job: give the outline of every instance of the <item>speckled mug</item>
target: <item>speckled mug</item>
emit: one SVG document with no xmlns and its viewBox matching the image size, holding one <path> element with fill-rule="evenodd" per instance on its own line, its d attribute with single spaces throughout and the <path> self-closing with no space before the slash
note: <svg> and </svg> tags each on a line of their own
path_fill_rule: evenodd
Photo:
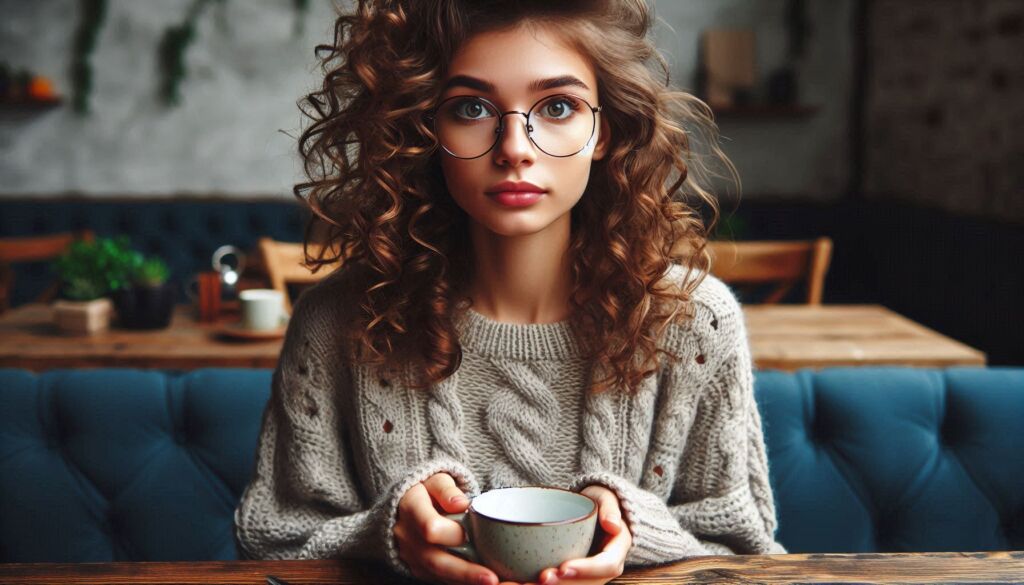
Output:
<svg viewBox="0 0 1024 585">
<path fill-rule="evenodd" d="M 563 561 L 587 556 L 595 534 L 597 511 L 597 504 L 587 496 L 559 488 L 531 486 L 503 488 L 488 491 L 473 498 L 466 513 L 446 515 L 462 525 L 467 536 L 467 543 L 461 546 L 449 547 L 450 551 L 491 569 L 502 579 L 523 583 L 537 580 L 541 571 L 549 567 L 557 568 Z"/>
</svg>

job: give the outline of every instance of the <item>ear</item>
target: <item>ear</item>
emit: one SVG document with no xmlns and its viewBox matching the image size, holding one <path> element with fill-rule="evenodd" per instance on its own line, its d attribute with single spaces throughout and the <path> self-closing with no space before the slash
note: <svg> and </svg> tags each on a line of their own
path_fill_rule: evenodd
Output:
<svg viewBox="0 0 1024 585">
<path fill-rule="evenodd" d="M 605 156 L 610 145 L 611 134 L 610 133 L 610 127 L 606 120 L 606 119 L 602 112 L 598 114 L 599 122 L 597 130 L 598 132 L 598 140 L 591 160 L 600 160 Z"/>
</svg>

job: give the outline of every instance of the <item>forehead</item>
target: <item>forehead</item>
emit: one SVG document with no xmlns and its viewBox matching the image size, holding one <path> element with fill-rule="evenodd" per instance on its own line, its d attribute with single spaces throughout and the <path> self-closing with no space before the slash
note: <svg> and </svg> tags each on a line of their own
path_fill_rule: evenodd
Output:
<svg viewBox="0 0 1024 585">
<path fill-rule="evenodd" d="M 493 92 L 486 92 L 509 97 L 536 93 L 544 90 L 530 85 L 537 80 L 569 76 L 577 78 L 590 89 L 574 86 L 564 86 L 564 91 L 587 96 L 597 96 L 597 86 L 595 74 L 589 61 L 555 32 L 546 27 L 521 25 L 509 30 L 483 32 L 471 37 L 458 49 L 450 63 L 446 82 L 457 76 L 468 76 L 486 81 L 495 87 Z M 449 88 L 448 93 L 465 90 L 464 86 Z"/>
</svg>

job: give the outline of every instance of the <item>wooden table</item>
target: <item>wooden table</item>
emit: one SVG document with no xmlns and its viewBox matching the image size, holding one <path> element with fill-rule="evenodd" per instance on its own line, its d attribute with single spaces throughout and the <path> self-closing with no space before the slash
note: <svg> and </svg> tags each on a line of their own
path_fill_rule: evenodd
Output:
<svg viewBox="0 0 1024 585">
<path fill-rule="evenodd" d="M 789 370 L 844 365 L 902 365 L 936 367 L 959 365 L 983 366 L 987 362 L 985 354 L 927 328 L 878 305 L 826 305 L 817 307 L 788 305 L 750 305 L 744 307 L 755 367 Z M 126 367 L 184 369 L 204 367 L 275 367 L 282 344 L 282 339 L 263 341 L 239 341 L 217 337 L 216 325 L 196 323 L 192 308 L 184 305 L 178 307 L 170 328 L 152 331 L 132 331 L 116 329 L 90 336 L 72 336 L 61 334 L 52 323 L 51 308 L 45 305 L 24 305 L 0 316 L 0 367 L 19 367 L 38 371 L 60 367 Z"/>
<path fill-rule="evenodd" d="M 192 369 L 204 367 L 247 367 L 274 368 L 284 340 L 237 340 L 220 336 L 216 332 L 224 322 L 237 320 L 237 314 L 228 313 L 221 324 L 197 322 L 194 307 L 187 305 L 176 306 L 170 327 L 164 329 L 135 331 L 116 328 L 90 335 L 72 335 L 61 332 L 53 323 L 52 307 L 41 304 L 28 304 L 0 315 L 0 367 L 17 367 L 40 371 L 52 368 L 125 367 L 173 369 Z"/>
<path fill-rule="evenodd" d="M 791 583 L 795 581 L 803 583 L 1016 583 L 1024 582 L 1024 551 L 1011 552 L 963 553 L 827 554 L 715 557 L 702 557 L 654 567 L 631 569 L 612 583 Z M 345 584 L 368 583 L 410 583 L 392 576 L 382 566 L 372 563 L 315 560 L 311 561 L 245 561 L 223 562 L 53 564 L 0 564 L 0 582 L 7 585 L 48 584 L 112 584 L 116 583 L 183 584 L 213 583 L 263 585 L 268 574 L 284 580 L 293 585 L 318 583 Z"/>
<path fill-rule="evenodd" d="M 757 368 L 789 370 L 835 366 L 894 365 L 924 367 L 983 366 L 987 363 L 985 354 L 904 317 L 880 305 L 823 305 L 819 306 L 779 305 L 749 305 L 744 308 L 753 359 Z"/>
</svg>

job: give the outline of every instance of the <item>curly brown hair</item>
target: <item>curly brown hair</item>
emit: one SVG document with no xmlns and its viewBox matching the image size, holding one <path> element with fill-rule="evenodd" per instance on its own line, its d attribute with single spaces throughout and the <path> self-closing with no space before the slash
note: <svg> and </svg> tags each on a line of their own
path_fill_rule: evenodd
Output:
<svg viewBox="0 0 1024 585">
<path fill-rule="evenodd" d="M 662 355 L 680 359 L 657 344 L 669 324 L 691 318 L 691 295 L 711 268 L 705 241 L 719 218 L 718 204 L 707 188 L 715 177 L 738 179 L 735 170 L 718 146 L 718 133 L 708 106 L 691 94 L 671 88 L 668 65 L 647 37 L 653 18 L 644 0 L 565 1 L 531 0 L 359 0 L 353 12 L 338 14 L 332 44 L 315 47 L 325 77 L 322 86 L 299 101 L 300 108 L 312 121 L 298 140 L 308 181 L 295 185 L 294 194 L 314 212 L 306 231 L 306 262 L 317 269 L 341 259 L 340 270 L 357 274 L 365 294 L 349 331 L 353 359 L 389 370 L 415 363 L 419 389 L 447 378 L 460 367 L 462 353 L 455 322 L 466 305 L 472 263 L 466 215 L 448 195 L 438 158 L 439 144 L 425 115 L 439 103 L 448 63 L 461 44 L 475 34 L 522 25 L 554 25 L 572 47 L 591 60 L 598 80 L 599 102 L 612 133 L 608 156 L 593 162 L 587 192 L 571 212 L 572 291 L 570 326 L 596 371 L 589 391 L 619 388 L 633 393 L 644 377 L 656 372 Z M 672 283 L 666 274 L 674 261 L 686 267 L 682 283 Z M 311 246 L 314 233 L 324 234 Z"/>
</svg>

